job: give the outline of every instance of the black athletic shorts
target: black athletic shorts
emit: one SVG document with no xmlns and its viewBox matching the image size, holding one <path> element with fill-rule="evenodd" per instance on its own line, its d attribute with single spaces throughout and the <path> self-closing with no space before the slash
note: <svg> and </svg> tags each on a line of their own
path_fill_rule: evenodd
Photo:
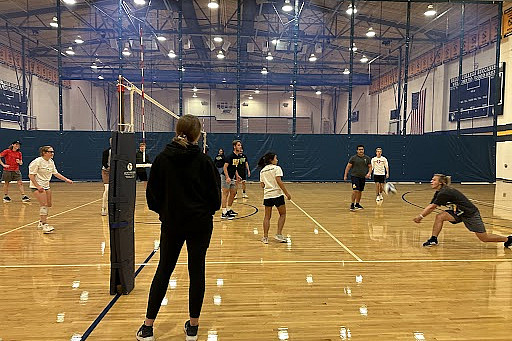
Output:
<svg viewBox="0 0 512 341">
<path fill-rule="evenodd" d="M 272 207 L 274 206 L 279 207 L 285 204 L 284 194 L 280 196 L 275 198 L 264 199 L 263 205 L 267 207 Z"/>
<path fill-rule="evenodd" d="M 137 179 L 141 181 L 148 181 L 148 177 L 145 169 L 140 169 L 142 170 L 137 170 L 136 173 Z"/>
<path fill-rule="evenodd" d="M 244 171 L 240 173 L 239 171 L 239 176 L 241 177 L 242 181 L 246 181 L 246 176 L 247 178 L 246 173 L 246 172 L 244 169 Z"/>
<path fill-rule="evenodd" d="M 385 175 L 375 175 L 373 176 L 374 178 L 374 182 L 377 183 L 385 183 L 386 177 Z"/>
<path fill-rule="evenodd" d="M 364 191 L 365 183 L 365 178 L 363 177 L 358 177 L 352 176 L 351 179 L 352 184 L 352 188 L 353 190 L 362 191 L 360 192 Z"/>
</svg>

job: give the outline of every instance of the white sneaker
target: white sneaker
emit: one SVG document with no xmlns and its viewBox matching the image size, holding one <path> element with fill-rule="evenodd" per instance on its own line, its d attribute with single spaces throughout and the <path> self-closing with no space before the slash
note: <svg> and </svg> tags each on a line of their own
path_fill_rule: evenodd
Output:
<svg viewBox="0 0 512 341">
<path fill-rule="evenodd" d="M 238 195 L 237 194 L 234 196 L 234 200 L 237 200 L 238 199 Z"/>
<path fill-rule="evenodd" d="M 106 216 L 107 214 L 107 210 L 104 206 L 103 208 L 102 206 L 101 213 L 102 216 Z"/>
<path fill-rule="evenodd" d="M 268 238 L 269 237 L 262 237 L 261 242 L 265 244 L 268 244 L 269 243 Z"/>
<path fill-rule="evenodd" d="M 286 243 L 287 242 L 287 238 L 280 234 L 276 234 L 274 237 L 274 239 L 282 243 Z"/>
<path fill-rule="evenodd" d="M 47 224 L 45 224 L 42 226 L 42 230 L 44 234 L 48 234 L 53 232 L 54 231 L 54 227 Z"/>
<path fill-rule="evenodd" d="M 247 194 L 245 193 L 243 193 L 243 198 L 249 198 Z"/>
<path fill-rule="evenodd" d="M 45 224 L 46 224 L 48 223 L 43 223 L 40 221 L 39 220 L 37 228 L 40 229 L 42 229 Z"/>
</svg>

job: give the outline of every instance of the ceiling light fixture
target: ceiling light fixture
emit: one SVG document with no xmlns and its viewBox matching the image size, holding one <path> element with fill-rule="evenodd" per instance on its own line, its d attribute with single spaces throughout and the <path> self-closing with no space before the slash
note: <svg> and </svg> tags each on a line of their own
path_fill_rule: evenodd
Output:
<svg viewBox="0 0 512 341">
<path fill-rule="evenodd" d="M 352 51 L 355 52 L 359 49 L 357 48 L 355 43 L 353 43 L 352 47 Z"/>
<path fill-rule="evenodd" d="M 72 5 L 76 3 L 76 0 L 64 0 L 62 1 L 66 4 Z"/>
<path fill-rule="evenodd" d="M 251 95 L 249 95 L 248 98 L 249 100 L 253 100 L 253 96 Z"/>
<path fill-rule="evenodd" d="M 144 0 L 134 0 L 134 4 L 139 5 L 145 5 L 146 1 Z"/>
<path fill-rule="evenodd" d="M 371 38 L 376 36 L 376 33 L 372 27 L 370 27 L 367 32 L 366 35 L 367 37 Z"/>
<path fill-rule="evenodd" d="M 97 78 L 100 80 L 104 80 L 104 77 L 101 75 L 100 74 Z"/>
<path fill-rule="evenodd" d="M 364 54 L 360 60 L 361 63 L 367 63 L 369 60 Z"/>
<path fill-rule="evenodd" d="M 217 0 L 210 0 L 208 4 L 208 7 L 211 9 L 215 9 L 219 8 L 219 5 Z"/>
<path fill-rule="evenodd" d="M 168 54 L 168 57 L 172 59 L 176 58 L 176 55 L 174 51 L 172 50 L 170 50 Z"/>
<path fill-rule="evenodd" d="M 215 42 L 219 43 L 223 41 L 223 38 L 220 36 L 216 36 L 213 38 L 214 42 Z"/>
<path fill-rule="evenodd" d="M 268 74 L 268 72 L 267 68 L 263 67 L 261 71 L 261 74 L 266 75 Z"/>
<path fill-rule="evenodd" d="M 279 39 L 274 39 L 270 42 L 274 45 L 278 45 L 277 44 L 279 41 Z"/>
<path fill-rule="evenodd" d="M 59 26 L 58 23 L 57 17 L 53 17 L 52 20 L 49 25 L 54 28 L 57 28 Z"/>
<path fill-rule="evenodd" d="M 77 44 L 83 44 L 84 42 L 84 40 L 80 37 L 82 36 L 77 36 L 77 38 L 73 41 Z"/>
<path fill-rule="evenodd" d="M 69 46 L 67 50 L 65 52 L 69 55 L 75 55 L 75 53 L 72 47 L 73 46 Z"/>
<path fill-rule="evenodd" d="M 273 60 L 273 57 L 271 53 L 272 52 L 268 52 L 267 56 L 266 57 L 265 56 L 266 60 L 270 61 Z"/>
<path fill-rule="evenodd" d="M 224 59 L 225 57 L 225 56 L 222 50 L 219 50 L 218 54 L 217 52 L 217 58 L 220 59 Z"/>
<path fill-rule="evenodd" d="M 195 92 L 192 97 L 195 98 L 197 98 L 197 94 Z"/>
<path fill-rule="evenodd" d="M 314 93 L 317 95 L 321 95 L 323 93 L 319 90 L 318 90 Z"/>
<path fill-rule="evenodd" d="M 131 52 L 128 47 L 125 47 L 122 52 L 122 55 L 126 57 L 130 56 L 131 54 Z"/>
<path fill-rule="evenodd" d="M 343 72 L 344 75 L 346 75 L 350 74 L 350 70 L 347 68 L 345 68 Z"/>
<path fill-rule="evenodd" d="M 162 42 L 167 40 L 165 36 L 157 36 L 157 40 Z"/>
<path fill-rule="evenodd" d="M 91 66 L 90 67 L 90 68 L 95 70 L 99 68 L 98 67 L 96 63 L 94 61 Z"/>
<path fill-rule="evenodd" d="M 254 90 L 255 95 L 256 94 L 259 94 L 261 92 L 259 91 L 261 90 L 258 89 Z"/>
<path fill-rule="evenodd" d="M 436 11 L 433 4 L 429 4 L 426 11 L 424 13 L 425 16 L 432 16 L 436 15 L 437 12 Z"/>
<path fill-rule="evenodd" d="M 282 10 L 286 12 L 289 12 L 293 10 L 293 8 L 290 2 L 290 0 L 285 0 L 285 1 L 282 7 Z"/>
<path fill-rule="evenodd" d="M 193 92 L 197 92 L 198 90 L 198 89 L 195 85 L 192 90 Z"/>
<path fill-rule="evenodd" d="M 357 12 L 357 8 L 351 4 L 349 4 L 347 9 L 346 12 L 348 15 L 356 14 Z"/>
<path fill-rule="evenodd" d="M 314 53 L 312 53 L 309 58 L 310 63 L 311 62 L 313 62 L 317 61 L 317 58 Z"/>
</svg>

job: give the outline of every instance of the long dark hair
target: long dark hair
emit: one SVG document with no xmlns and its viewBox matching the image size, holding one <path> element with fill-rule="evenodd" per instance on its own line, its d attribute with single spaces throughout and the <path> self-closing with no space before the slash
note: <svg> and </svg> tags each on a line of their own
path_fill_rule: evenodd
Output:
<svg viewBox="0 0 512 341">
<path fill-rule="evenodd" d="M 276 157 L 277 154 L 272 152 L 268 152 L 263 156 L 262 156 L 258 162 L 258 166 L 261 168 L 265 167 L 267 165 L 271 164 L 272 160 Z"/>
</svg>

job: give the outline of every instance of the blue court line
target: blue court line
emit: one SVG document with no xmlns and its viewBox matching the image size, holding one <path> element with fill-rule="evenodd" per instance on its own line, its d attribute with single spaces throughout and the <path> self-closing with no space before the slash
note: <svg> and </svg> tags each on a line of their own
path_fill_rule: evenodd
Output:
<svg viewBox="0 0 512 341">
<path fill-rule="evenodd" d="M 93 331 L 114 305 L 122 295 L 122 294 L 117 293 L 115 296 L 109 303 L 92 323 L 86 331 L 85 331 L 80 340 L 83 341 L 87 339 L 88 337 Z M 142 263 L 136 271 L 134 275 L 134 278 L 138 277 L 137 276 L 155 254 L 158 250 L 153 250 L 143 263 Z"/>
</svg>

